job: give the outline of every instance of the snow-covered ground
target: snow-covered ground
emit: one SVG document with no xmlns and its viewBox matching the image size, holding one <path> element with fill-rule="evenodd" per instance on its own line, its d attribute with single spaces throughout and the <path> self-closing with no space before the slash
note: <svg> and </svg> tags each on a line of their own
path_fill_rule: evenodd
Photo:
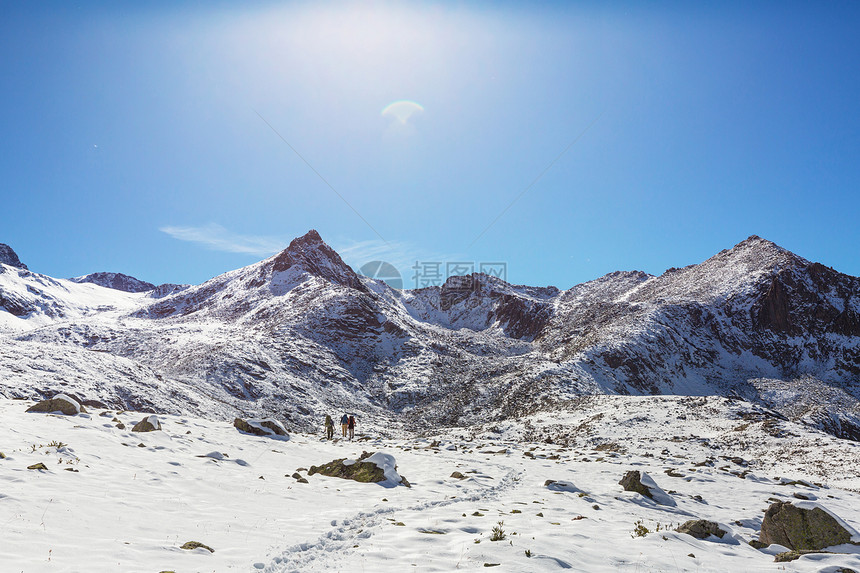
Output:
<svg viewBox="0 0 860 573">
<path fill-rule="evenodd" d="M 243 435 L 226 422 L 159 414 L 163 431 L 136 434 L 129 430 L 144 414 L 98 410 L 72 417 L 24 412 L 31 402 L 0 399 L 0 520 L 4 537 L 0 547 L 0 571 L 180 571 L 478 571 L 497 564 L 496 571 L 809 571 L 834 573 L 842 568 L 860 569 L 860 547 L 840 546 L 847 554 L 813 554 L 789 563 L 775 563 L 772 550 L 758 551 L 745 542 L 757 537 L 764 511 L 773 500 L 797 500 L 795 493 L 820 504 L 855 530 L 860 529 L 860 446 L 777 418 L 748 404 L 715 398 L 601 396 L 587 399 L 565 411 L 480 427 L 443 430 L 416 428 L 420 433 L 383 438 L 371 420 L 360 420 L 356 442 L 327 442 L 318 435 L 293 433 L 288 440 Z M 358 483 L 299 470 L 340 458 L 356 458 L 364 451 L 390 454 L 412 487 Z M 624 492 L 618 482 L 628 470 L 646 472 L 676 503 L 659 506 L 636 493 Z M 700 540 L 671 530 L 694 517 L 717 521 L 729 534 L 722 539 Z M 187 541 L 199 541 L 215 550 L 179 548 Z M 491 541 L 492 529 L 503 521 L 503 540 Z M 297 471 L 309 481 L 305 484 L 291 477 Z M 41 461 L 48 470 L 26 469 Z M 637 524 L 652 532 L 636 536 Z"/>
</svg>

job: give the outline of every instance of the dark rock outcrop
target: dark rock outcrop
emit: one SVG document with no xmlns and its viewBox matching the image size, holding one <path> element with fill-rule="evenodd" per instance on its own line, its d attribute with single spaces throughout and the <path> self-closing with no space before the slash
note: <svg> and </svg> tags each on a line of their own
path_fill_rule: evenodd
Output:
<svg viewBox="0 0 860 573">
<path fill-rule="evenodd" d="M 788 298 L 788 294 L 785 287 L 780 280 L 780 276 L 775 276 L 760 303 L 761 307 L 758 318 L 760 326 L 766 328 L 773 330 L 787 333 L 791 331 L 790 312 Z"/>
<path fill-rule="evenodd" d="M 770 506 L 765 514 L 761 527 L 759 542 L 767 544 L 779 544 L 796 551 L 817 551 L 832 546 L 851 542 L 851 534 L 834 519 L 830 514 L 818 507 L 810 509 L 798 507 L 789 502 L 775 502 Z"/>
<path fill-rule="evenodd" d="M 21 262 L 14 250 L 6 244 L 0 243 L 0 263 L 26 270 L 29 268 L 25 264 Z"/>
</svg>

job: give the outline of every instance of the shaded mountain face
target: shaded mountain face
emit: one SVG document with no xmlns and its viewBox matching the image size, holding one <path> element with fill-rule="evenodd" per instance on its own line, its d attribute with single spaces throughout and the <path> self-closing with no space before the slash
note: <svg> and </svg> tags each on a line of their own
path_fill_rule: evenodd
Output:
<svg viewBox="0 0 860 573">
<path fill-rule="evenodd" d="M 0 295 L 17 292 L 24 299 L 40 289 L 52 293 L 48 307 L 65 322 L 41 321 L 37 327 L 0 333 L 29 352 L 46 356 L 62 380 L 76 379 L 70 368 L 89 373 L 103 369 L 115 380 L 117 371 L 128 377 L 119 392 L 115 383 L 94 387 L 90 382 L 81 394 L 113 405 L 166 403 L 178 410 L 228 417 L 238 413 L 279 415 L 296 427 L 309 427 L 327 408 L 349 409 L 402 422 L 463 424 L 517 416 L 559 407 L 583 394 L 613 393 L 634 394 L 731 395 L 762 403 L 844 437 L 860 436 L 860 280 L 807 261 L 755 235 L 701 263 L 655 276 L 636 271 L 613 273 L 564 291 L 516 285 L 482 274 L 450 278 L 443 286 L 401 291 L 357 274 L 312 230 L 277 255 L 193 287 L 165 288 L 159 298 L 120 293 L 102 313 L 90 302 L 83 311 L 50 278 L 31 275 L 27 287 L 0 278 Z M 0 378 L 22 381 L 4 391 L 18 396 L 31 388 L 48 391 L 51 379 L 44 368 L 13 367 L 0 356 Z M 807 404 L 788 412 L 788 404 Z"/>
<path fill-rule="evenodd" d="M 27 270 L 27 266 L 21 262 L 18 256 L 12 248 L 5 244 L 0 243 L 0 263 Z"/>
<path fill-rule="evenodd" d="M 151 291 L 156 288 L 153 284 L 137 279 L 134 277 L 120 273 L 104 272 L 98 272 L 70 279 L 69 280 L 79 283 L 90 283 L 105 287 L 132 293 L 144 292 Z"/>
</svg>

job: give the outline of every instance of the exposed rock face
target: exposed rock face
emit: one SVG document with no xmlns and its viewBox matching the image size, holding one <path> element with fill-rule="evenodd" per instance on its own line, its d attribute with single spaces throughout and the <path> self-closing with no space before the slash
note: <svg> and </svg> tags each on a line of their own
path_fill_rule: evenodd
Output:
<svg viewBox="0 0 860 573">
<path fill-rule="evenodd" d="M 765 514 L 761 527 L 759 542 L 767 544 L 779 544 L 796 551 L 816 551 L 832 546 L 851 542 L 851 534 L 834 519 L 830 514 L 818 507 L 810 509 L 797 507 L 789 502 L 775 502 L 770 506 Z"/>
<path fill-rule="evenodd" d="M 121 273 L 103 272 L 99 272 L 69 279 L 78 283 L 90 283 L 105 287 L 132 293 L 152 291 L 155 287 L 155 285 Z"/>
<path fill-rule="evenodd" d="M 52 398 L 41 401 L 27 409 L 26 412 L 35 412 L 50 413 L 59 412 L 65 415 L 75 415 L 81 413 L 86 413 L 86 409 L 74 399 L 63 394 L 58 394 Z"/>
<path fill-rule="evenodd" d="M 21 262 L 14 250 L 6 244 L 0 243 L 0 263 L 19 268 L 26 270 L 28 268 L 25 264 Z"/>
<path fill-rule="evenodd" d="M 779 277 L 775 275 L 766 293 L 760 302 L 761 308 L 759 312 L 758 320 L 760 326 L 773 330 L 787 333 L 791 333 L 790 315 L 788 299 L 788 294 Z"/>
<path fill-rule="evenodd" d="M 289 435 L 280 423 L 272 419 L 253 419 L 245 420 L 235 417 L 233 426 L 240 431 L 260 436 L 267 436 L 272 435 L 285 436 Z"/>
<path fill-rule="evenodd" d="M 679 533 L 684 533 L 700 539 L 706 539 L 712 535 L 722 539 L 726 532 L 722 530 L 716 522 L 704 520 L 699 520 L 690 520 L 681 525 L 675 531 Z"/>
<path fill-rule="evenodd" d="M 162 430 L 161 423 L 157 416 L 151 415 L 146 417 L 132 427 L 132 432 L 145 432 L 158 431 Z"/>
<path fill-rule="evenodd" d="M 318 277 L 324 278 L 333 283 L 352 288 L 364 292 L 368 292 L 359 277 L 342 259 L 339 254 L 332 249 L 323 241 L 316 230 L 311 230 L 303 236 L 293 240 L 288 247 L 273 259 L 273 271 L 279 273 L 287 271 L 295 266 Z"/>
</svg>

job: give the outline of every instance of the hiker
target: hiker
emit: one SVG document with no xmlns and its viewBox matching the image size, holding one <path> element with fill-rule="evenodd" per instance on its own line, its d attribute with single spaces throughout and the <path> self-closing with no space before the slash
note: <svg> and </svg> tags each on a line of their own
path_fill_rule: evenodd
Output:
<svg viewBox="0 0 860 573">
<path fill-rule="evenodd" d="M 333 420 L 330 415 L 327 414 L 325 418 L 325 424 L 326 436 L 330 441 L 333 437 L 334 428 L 334 424 Z"/>
<path fill-rule="evenodd" d="M 354 432 L 356 421 L 354 416 L 350 415 L 348 419 L 349 440 L 350 439 L 351 441 L 354 437 Z"/>
<path fill-rule="evenodd" d="M 347 437 L 347 433 L 349 421 L 349 416 L 346 414 L 344 414 L 341 419 L 341 421 L 342 433 L 343 437 Z"/>
</svg>

